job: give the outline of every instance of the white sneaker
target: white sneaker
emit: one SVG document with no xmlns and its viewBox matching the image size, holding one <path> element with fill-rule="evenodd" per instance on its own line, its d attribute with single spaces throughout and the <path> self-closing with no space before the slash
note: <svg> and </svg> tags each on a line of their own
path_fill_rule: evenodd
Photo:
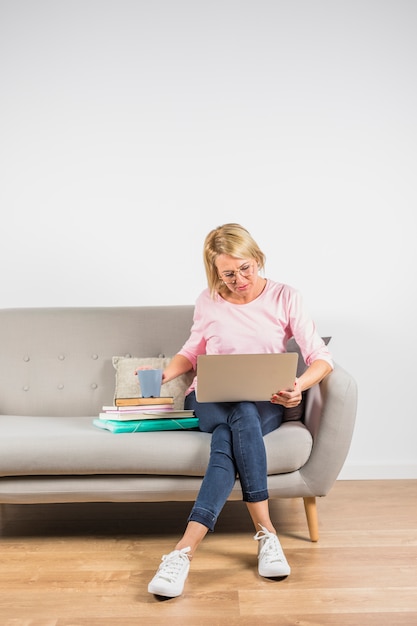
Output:
<svg viewBox="0 0 417 626">
<path fill-rule="evenodd" d="M 255 540 L 259 541 L 258 560 L 258 570 L 260 576 L 267 577 L 279 577 L 288 576 L 291 570 L 283 552 L 281 545 L 276 534 L 269 531 L 264 527 L 260 525 L 261 529 L 254 537 Z"/>
<path fill-rule="evenodd" d="M 187 554 L 191 548 L 187 547 L 180 550 L 175 550 L 167 555 L 163 555 L 161 563 L 155 575 L 148 585 L 148 592 L 157 595 L 169 597 L 176 597 L 182 594 L 185 582 L 187 578 L 190 566 L 190 560 Z"/>
</svg>

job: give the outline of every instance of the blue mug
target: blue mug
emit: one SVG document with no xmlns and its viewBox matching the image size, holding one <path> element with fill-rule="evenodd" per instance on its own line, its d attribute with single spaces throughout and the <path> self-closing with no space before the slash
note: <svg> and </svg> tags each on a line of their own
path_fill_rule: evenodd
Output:
<svg viewBox="0 0 417 626">
<path fill-rule="evenodd" d="M 138 376 L 140 389 L 142 397 L 160 397 L 162 380 L 163 369 L 140 369 L 137 373 Z"/>
</svg>

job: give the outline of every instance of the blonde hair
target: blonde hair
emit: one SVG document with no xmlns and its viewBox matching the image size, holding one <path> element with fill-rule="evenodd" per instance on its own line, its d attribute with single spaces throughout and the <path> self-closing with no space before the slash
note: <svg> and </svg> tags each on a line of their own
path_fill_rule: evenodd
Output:
<svg viewBox="0 0 417 626">
<path fill-rule="evenodd" d="M 212 230 L 205 238 L 203 254 L 206 274 L 209 288 L 212 296 L 226 289 L 226 287 L 218 274 L 217 268 L 215 264 L 217 257 L 222 254 L 228 255 L 240 259 L 254 259 L 261 271 L 264 268 L 266 257 L 248 231 L 243 227 L 236 223 L 227 223 Z"/>
</svg>

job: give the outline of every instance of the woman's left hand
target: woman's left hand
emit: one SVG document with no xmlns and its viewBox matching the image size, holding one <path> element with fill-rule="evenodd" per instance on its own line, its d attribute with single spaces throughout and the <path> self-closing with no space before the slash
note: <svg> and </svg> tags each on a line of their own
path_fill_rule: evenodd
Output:
<svg viewBox="0 0 417 626">
<path fill-rule="evenodd" d="M 302 394 L 301 387 L 298 382 L 298 380 L 296 377 L 293 390 L 282 390 L 272 395 L 271 400 L 272 403 L 279 404 L 287 408 L 296 407 L 301 403 L 302 398 Z"/>
</svg>

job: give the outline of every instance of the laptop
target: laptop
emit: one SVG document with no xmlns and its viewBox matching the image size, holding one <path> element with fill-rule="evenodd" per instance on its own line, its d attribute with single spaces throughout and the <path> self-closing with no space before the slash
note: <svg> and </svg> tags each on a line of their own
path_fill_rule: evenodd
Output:
<svg viewBox="0 0 417 626">
<path fill-rule="evenodd" d="M 269 401 L 273 393 L 284 389 L 293 388 L 297 372 L 298 352 L 286 353 L 206 355 L 197 356 L 197 382 L 196 397 L 198 402 Z"/>
</svg>

